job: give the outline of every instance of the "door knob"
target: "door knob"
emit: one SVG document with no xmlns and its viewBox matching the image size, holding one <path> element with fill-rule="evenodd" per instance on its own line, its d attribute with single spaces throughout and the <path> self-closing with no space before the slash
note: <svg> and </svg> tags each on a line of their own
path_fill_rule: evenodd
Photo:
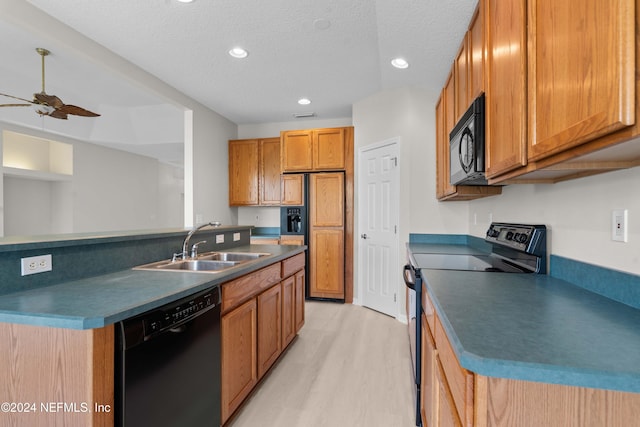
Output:
<svg viewBox="0 0 640 427">
<path fill-rule="evenodd" d="M 363 239 L 367 239 L 368 238 L 367 234 L 363 234 L 365 233 L 361 234 L 361 238 Z"/>
</svg>

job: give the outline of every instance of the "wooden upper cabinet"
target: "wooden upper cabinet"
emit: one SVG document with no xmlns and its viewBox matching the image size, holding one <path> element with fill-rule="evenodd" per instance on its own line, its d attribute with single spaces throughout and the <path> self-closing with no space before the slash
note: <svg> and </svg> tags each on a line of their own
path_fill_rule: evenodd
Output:
<svg viewBox="0 0 640 427">
<path fill-rule="evenodd" d="M 455 98 L 454 107 L 454 123 L 458 122 L 470 104 L 469 95 L 469 66 L 468 33 L 464 38 L 463 42 L 456 56 L 454 63 L 455 72 L 454 73 L 454 94 Z"/>
<path fill-rule="evenodd" d="M 528 19 L 530 48 L 528 72 L 529 86 L 529 160 L 538 160 L 633 124 L 635 120 L 635 49 L 635 0 L 528 0 Z"/>
<path fill-rule="evenodd" d="M 486 120 L 485 125 L 486 177 L 494 177 L 525 165 L 527 161 L 527 116 L 526 112 L 527 98 L 527 45 L 526 22 L 526 0 L 505 1 L 497 0 L 485 0 L 485 12 L 484 16 L 487 53 L 485 68 L 485 102 Z"/>
<path fill-rule="evenodd" d="M 263 139 L 233 140 L 229 141 L 228 149 L 229 155 L 229 205 L 234 206 L 259 205 L 280 205 L 280 138 L 268 138 Z"/>
<path fill-rule="evenodd" d="M 345 128 L 332 128 L 328 129 L 319 129 L 313 131 L 313 170 L 341 170 L 345 169 L 345 150 L 346 146 L 345 137 Z"/>
<path fill-rule="evenodd" d="M 469 26 L 469 28 L 466 39 L 468 43 L 468 59 L 469 77 L 468 88 L 469 94 L 468 105 L 484 91 L 485 44 L 484 23 L 484 0 L 480 0 L 477 6 Z"/>
<path fill-rule="evenodd" d="M 444 98 L 442 101 L 444 105 L 442 121 L 443 125 L 442 134 L 441 152 L 439 158 L 442 164 L 441 169 L 443 173 L 442 180 L 442 194 L 445 196 L 455 193 L 456 187 L 450 183 L 450 150 L 449 135 L 456 123 L 455 112 L 455 98 L 454 75 L 454 69 L 452 69 L 447 79 L 443 92 Z"/>
<path fill-rule="evenodd" d="M 321 129 L 286 131 L 281 132 L 281 152 L 282 172 L 340 170 L 344 170 L 346 166 L 346 128 L 327 128 Z"/>
<path fill-rule="evenodd" d="M 260 186 L 259 197 L 259 204 L 264 205 L 279 205 L 281 196 L 280 165 L 280 138 L 271 138 L 260 140 L 260 155 L 259 182 Z"/>
<path fill-rule="evenodd" d="M 312 135 L 311 131 L 305 130 L 299 131 L 287 131 L 281 133 L 281 169 L 283 172 L 296 171 L 305 171 L 312 170 L 313 166 L 312 155 Z"/>
<path fill-rule="evenodd" d="M 229 163 L 228 161 L 229 173 L 229 205 L 257 205 L 259 202 L 258 192 L 259 192 L 259 140 L 235 140 L 229 142 L 228 149 Z"/>
<path fill-rule="evenodd" d="M 304 174 L 283 174 L 281 177 L 281 205 L 299 206 L 304 205 Z"/>
</svg>

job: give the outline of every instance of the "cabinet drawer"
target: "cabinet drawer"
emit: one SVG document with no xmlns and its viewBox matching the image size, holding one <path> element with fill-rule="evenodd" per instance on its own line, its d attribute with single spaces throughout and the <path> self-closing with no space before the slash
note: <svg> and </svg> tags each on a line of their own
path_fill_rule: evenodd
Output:
<svg viewBox="0 0 640 427">
<path fill-rule="evenodd" d="M 432 302 L 424 285 L 423 284 L 422 291 L 422 303 L 423 311 L 426 317 L 427 323 L 431 336 L 435 336 L 435 310 Z"/>
<path fill-rule="evenodd" d="M 280 281 L 281 277 L 281 263 L 276 263 L 255 272 L 226 283 L 222 284 L 222 311 L 224 312 L 238 305 L 268 288 L 272 285 Z"/>
<path fill-rule="evenodd" d="M 473 426 L 473 396 L 474 378 L 472 373 L 461 367 L 451 345 L 439 318 L 435 315 L 435 339 L 438 352 L 450 391 L 459 417 L 463 425 L 468 426 Z"/>
<path fill-rule="evenodd" d="M 289 258 L 282 261 L 282 277 L 285 278 L 300 270 L 304 268 L 305 264 L 305 253 L 301 253 Z"/>
</svg>

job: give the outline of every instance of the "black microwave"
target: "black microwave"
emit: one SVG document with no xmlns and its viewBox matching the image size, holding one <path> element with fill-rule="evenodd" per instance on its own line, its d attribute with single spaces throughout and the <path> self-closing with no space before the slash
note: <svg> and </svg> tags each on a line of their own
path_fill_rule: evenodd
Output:
<svg viewBox="0 0 640 427">
<path fill-rule="evenodd" d="M 449 137 L 450 147 L 450 179 L 452 185 L 487 185 L 485 174 L 485 100 L 484 93 L 475 99 L 451 132 Z"/>
</svg>

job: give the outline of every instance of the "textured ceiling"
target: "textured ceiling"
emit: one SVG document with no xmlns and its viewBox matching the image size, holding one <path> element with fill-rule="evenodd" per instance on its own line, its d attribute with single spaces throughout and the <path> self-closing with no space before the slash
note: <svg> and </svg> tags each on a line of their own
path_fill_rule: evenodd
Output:
<svg viewBox="0 0 640 427">
<path fill-rule="evenodd" d="M 349 117 L 353 103 L 384 89 L 411 84 L 438 90 L 442 85 L 476 4 L 476 0 L 230 0 L 197 0 L 188 5 L 172 0 L 149 1 L 145 0 L 28 0 L 35 6 L 238 124 L 289 121 L 295 112 L 312 111 L 320 118 Z M 249 57 L 241 61 L 228 56 L 226 52 L 237 44 L 249 50 Z M 405 70 L 393 69 L 388 62 L 397 55 L 406 58 L 412 66 Z M 300 108 L 295 101 L 304 95 L 314 102 L 309 106 Z M 325 30 L 313 23 L 320 19 L 331 23 Z"/>
<path fill-rule="evenodd" d="M 0 120 L 158 157 L 172 163 L 181 163 L 182 108 L 107 69 L 91 58 L 91 52 L 70 48 L 58 34 L 62 23 L 150 74 L 237 124 L 250 124 L 292 121 L 294 113 L 314 112 L 318 119 L 350 117 L 352 104 L 381 90 L 407 86 L 417 86 L 437 91 L 442 87 L 477 2 L 473 0 L 197 0 L 188 5 L 172 0 L 0 0 L 0 91 L 27 99 L 40 90 L 40 59 L 34 47 L 45 47 L 53 52 L 46 60 L 46 93 L 58 95 L 64 101 L 103 114 L 100 119 L 70 117 L 69 121 L 41 118 L 26 108 L 0 108 Z M 245 60 L 232 59 L 226 52 L 234 46 L 242 46 L 250 52 Z M 403 71 L 391 67 L 390 60 L 398 56 L 406 58 L 411 66 Z M 297 99 L 308 96 L 313 102 L 308 106 L 298 106 Z M 0 103 L 12 101 L 2 97 Z"/>
</svg>

